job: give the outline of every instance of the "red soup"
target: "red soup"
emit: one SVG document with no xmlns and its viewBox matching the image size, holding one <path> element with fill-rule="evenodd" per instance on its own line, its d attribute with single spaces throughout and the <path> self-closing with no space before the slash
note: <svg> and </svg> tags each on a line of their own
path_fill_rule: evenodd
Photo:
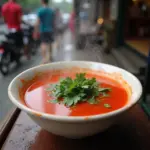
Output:
<svg viewBox="0 0 150 150">
<path fill-rule="evenodd" d="M 62 103 L 51 103 L 50 101 L 54 99 L 54 97 L 49 93 L 48 93 L 46 89 L 52 84 L 56 84 L 59 83 L 60 79 L 63 78 L 69 77 L 73 79 L 74 78 L 75 78 L 76 73 L 74 72 L 68 71 L 68 73 L 65 73 L 61 72 L 53 74 L 52 72 L 43 73 L 42 75 L 38 75 L 33 78 L 32 80 L 28 81 L 21 81 L 23 82 L 23 86 L 20 90 L 20 96 L 26 106 L 32 109 L 37 111 L 55 115 L 68 116 L 86 116 L 102 114 L 110 112 L 121 108 L 127 104 L 128 100 L 128 96 L 127 92 L 123 86 L 120 83 L 113 80 L 103 75 L 95 75 L 91 73 L 86 73 L 86 75 L 85 75 L 87 79 L 96 78 L 96 81 L 100 84 L 102 88 L 109 88 L 112 90 L 109 92 L 109 96 L 103 97 L 98 98 L 99 103 L 94 104 L 90 104 L 86 101 L 79 103 L 74 106 L 69 107 L 65 105 Z"/>
</svg>

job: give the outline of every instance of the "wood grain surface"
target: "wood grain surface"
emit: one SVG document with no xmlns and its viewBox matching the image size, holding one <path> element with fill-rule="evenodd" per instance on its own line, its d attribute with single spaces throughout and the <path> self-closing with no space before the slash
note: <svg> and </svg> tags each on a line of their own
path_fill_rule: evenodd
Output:
<svg viewBox="0 0 150 150">
<path fill-rule="evenodd" d="M 114 149 L 117 150 L 150 150 L 150 123 L 147 117 L 142 110 L 139 105 L 136 105 L 119 120 L 118 123 L 106 131 L 97 135 L 83 139 L 78 140 L 68 139 L 62 137 L 56 136 L 44 130 L 43 130 L 30 119 L 26 114 L 22 112 L 18 118 L 15 124 L 3 146 L 2 150 L 103 150 L 101 149 L 108 150 Z"/>
<path fill-rule="evenodd" d="M 8 134 L 11 130 L 14 124 L 14 123 L 19 115 L 20 113 L 20 109 L 16 107 L 13 107 L 8 113 L 4 120 L 0 122 L 0 149 L 1 147 L 5 141 L 8 135 Z"/>
</svg>

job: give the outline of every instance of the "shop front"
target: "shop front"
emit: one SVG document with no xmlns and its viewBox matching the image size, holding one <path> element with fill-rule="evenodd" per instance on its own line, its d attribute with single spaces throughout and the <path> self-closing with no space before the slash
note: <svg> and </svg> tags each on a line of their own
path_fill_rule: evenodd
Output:
<svg viewBox="0 0 150 150">
<path fill-rule="evenodd" d="M 91 0 L 93 1 L 85 0 L 79 1 L 77 0 L 80 5 L 78 4 L 78 17 L 81 8 L 83 10 L 82 6 L 84 2 L 89 4 L 88 12 L 89 16 L 89 23 L 92 24 L 96 24 L 99 18 L 103 18 L 105 20 L 103 21 L 108 21 L 112 23 L 113 25 L 112 39 L 113 47 L 118 47 L 126 45 L 127 46 L 133 50 L 134 50 L 145 57 L 146 56 L 148 56 L 150 39 L 150 0 Z M 77 27 L 78 27 L 77 31 L 80 31 L 79 28 L 80 23 L 78 18 Z"/>
<path fill-rule="evenodd" d="M 120 33 L 120 39 L 122 39 L 125 45 L 126 45 L 133 50 L 146 57 L 148 56 L 149 49 L 150 43 L 150 0 L 128 0 L 118 7 L 120 7 L 121 8 L 119 12 L 121 14 L 119 18 L 118 19 L 119 23 L 120 21 L 122 25 L 121 27 L 118 31 L 122 33 L 122 36 Z M 118 43 L 121 44 L 123 43 Z M 122 6 L 123 5 L 125 6 Z"/>
</svg>

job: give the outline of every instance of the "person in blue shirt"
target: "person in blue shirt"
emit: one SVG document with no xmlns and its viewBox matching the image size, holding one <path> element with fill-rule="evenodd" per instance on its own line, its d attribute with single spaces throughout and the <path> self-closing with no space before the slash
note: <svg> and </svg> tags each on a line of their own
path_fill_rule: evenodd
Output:
<svg viewBox="0 0 150 150">
<path fill-rule="evenodd" d="M 43 57 L 42 63 L 48 63 L 50 60 L 50 53 L 52 49 L 53 36 L 54 26 L 54 11 L 48 6 L 49 0 L 41 0 L 42 6 L 38 11 L 37 14 L 38 18 L 35 26 L 35 37 L 37 34 L 39 30 L 40 32 L 41 48 L 42 57 Z"/>
</svg>

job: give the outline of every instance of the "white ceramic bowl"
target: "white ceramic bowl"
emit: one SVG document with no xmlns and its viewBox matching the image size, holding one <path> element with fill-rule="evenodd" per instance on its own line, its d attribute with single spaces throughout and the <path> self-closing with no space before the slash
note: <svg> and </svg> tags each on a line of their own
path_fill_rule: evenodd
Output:
<svg viewBox="0 0 150 150">
<path fill-rule="evenodd" d="M 13 80 L 10 84 L 8 90 L 9 97 L 12 102 L 18 107 L 22 110 L 26 112 L 34 121 L 44 129 L 45 129 L 50 132 L 55 134 L 58 135 L 71 138 L 80 138 L 93 135 L 98 133 L 106 129 L 116 122 L 116 121 L 120 115 L 121 115 L 138 102 L 142 93 L 142 87 L 138 79 L 130 73 L 122 69 L 110 65 L 93 62 L 77 61 L 73 61 L 69 62 L 62 62 L 52 63 L 45 65 L 38 66 L 27 70 L 22 73 L 13 79 Z M 41 72 L 49 70 L 58 69 L 68 68 L 72 68 L 73 67 L 87 68 L 89 69 L 103 71 L 110 73 L 112 73 L 116 72 L 121 74 L 123 78 L 130 86 L 132 90 L 132 93 L 130 98 L 128 104 L 121 108 L 115 111 L 108 113 L 105 114 L 86 117 L 76 117 L 60 116 L 52 115 L 35 111 L 29 108 L 22 104 L 22 103 L 19 96 L 19 88 L 22 84 L 19 79 L 31 79 L 35 74 L 35 72 Z"/>
</svg>

